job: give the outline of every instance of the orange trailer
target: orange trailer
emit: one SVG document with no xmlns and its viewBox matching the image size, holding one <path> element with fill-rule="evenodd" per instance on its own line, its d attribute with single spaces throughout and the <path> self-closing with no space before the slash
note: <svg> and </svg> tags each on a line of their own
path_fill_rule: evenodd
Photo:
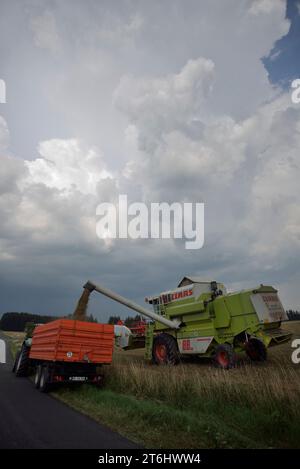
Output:
<svg viewBox="0 0 300 469">
<path fill-rule="evenodd" d="M 32 342 L 29 355 L 29 359 L 66 362 L 84 362 L 100 364 L 112 362 L 112 358 L 114 338 L 114 330 L 113 325 L 92 323 L 74 320 L 63 319 L 59 319 L 43 325 L 36 326 L 33 333 Z"/>
<path fill-rule="evenodd" d="M 17 376 L 25 376 L 30 368 L 35 368 L 35 386 L 45 393 L 54 383 L 77 382 L 91 382 L 99 385 L 102 381 L 101 365 L 111 363 L 112 359 L 114 340 L 114 325 L 101 324 L 65 319 L 59 319 L 43 325 L 36 326 L 33 332 L 31 343 L 24 342 L 20 353 L 15 362 L 14 370 Z"/>
</svg>

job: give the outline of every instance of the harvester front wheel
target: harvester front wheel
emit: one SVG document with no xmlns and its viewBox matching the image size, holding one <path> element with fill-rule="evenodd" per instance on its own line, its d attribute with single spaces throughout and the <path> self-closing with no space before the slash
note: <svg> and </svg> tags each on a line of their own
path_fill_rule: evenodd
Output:
<svg viewBox="0 0 300 469">
<path fill-rule="evenodd" d="M 152 353 L 153 362 L 159 365 L 167 364 L 172 365 L 176 365 L 179 361 L 179 353 L 176 340 L 171 336 L 167 334 L 162 333 L 155 337 L 153 342 L 153 346 Z"/>
<path fill-rule="evenodd" d="M 259 339 L 255 338 L 250 338 L 246 343 L 245 349 L 248 356 L 252 361 L 265 361 L 267 358 L 267 351 L 266 347 L 263 342 Z"/>
<path fill-rule="evenodd" d="M 232 368 L 236 366 L 236 355 L 234 351 L 232 346 L 228 344 L 221 344 L 216 347 L 214 355 L 214 361 L 215 363 L 219 368 L 228 369 Z"/>
</svg>

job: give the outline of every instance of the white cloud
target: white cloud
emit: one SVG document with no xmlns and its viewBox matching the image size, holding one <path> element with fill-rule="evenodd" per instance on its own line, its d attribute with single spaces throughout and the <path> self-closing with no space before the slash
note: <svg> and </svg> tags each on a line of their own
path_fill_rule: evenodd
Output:
<svg viewBox="0 0 300 469">
<path fill-rule="evenodd" d="M 80 144 L 76 139 L 65 140 L 53 139 L 53 140 L 41 142 L 39 146 L 39 152 L 42 157 L 31 161 L 26 161 L 25 164 L 29 171 L 29 184 L 41 183 L 48 187 L 68 192 L 77 190 L 85 194 L 96 194 L 98 185 L 101 180 L 108 178 L 112 178 L 112 175 L 106 170 L 102 155 L 95 149 L 91 148 L 83 149 Z"/>
<path fill-rule="evenodd" d="M 56 54 L 60 51 L 61 43 L 57 28 L 55 16 L 49 10 L 45 10 L 41 15 L 33 17 L 30 24 L 34 37 L 34 42 L 36 46 L 42 49 L 48 50 L 54 54 Z"/>
<path fill-rule="evenodd" d="M 103 23 L 100 27 L 97 32 L 97 36 L 100 41 L 107 43 L 113 44 L 117 44 L 122 47 L 132 41 L 142 29 L 144 22 L 143 17 L 139 13 L 135 13 L 124 19 L 125 18 L 112 17 L 109 15 L 105 16 Z"/>
<path fill-rule="evenodd" d="M 67 126 L 53 135 L 47 131 L 31 136 L 38 144 L 38 155 L 29 154 L 24 161 L 9 154 L 9 137 L 6 122 L 0 118 L 1 184 L 0 201 L 1 225 L 0 254 L 7 284 L 25 284 L 36 293 L 36 284 L 47 290 L 51 284 L 56 293 L 46 295 L 51 304 L 64 305 L 65 296 L 72 305 L 80 284 L 90 277 L 101 280 L 128 295 L 147 294 L 154 290 L 171 288 L 185 272 L 194 272 L 209 278 L 218 278 L 235 287 L 244 287 L 265 281 L 281 287 L 286 306 L 297 306 L 297 287 L 294 273 L 299 267 L 299 198 L 297 187 L 299 176 L 299 108 L 291 104 L 290 97 L 271 85 L 261 59 L 273 49 L 275 41 L 288 32 L 289 22 L 285 17 L 285 2 L 269 0 L 240 2 L 229 0 L 224 7 L 220 2 L 191 2 L 190 9 L 180 1 L 172 0 L 161 5 L 157 2 L 130 3 L 126 9 L 112 4 L 97 6 L 92 14 L 78 2 L 61 2 L 38 16 L 34 13 L 31 23 L 36 45 L 55 54 L 64 49 L 64 61 L 56 70 L 46 57 L 41 65 L 31 57 L 34 103 L 55 120 L 59 117 Z M 128 194 L 129 201 L 205 201 L 206 232 L 204 248 L 195 254 L 185 251 L 180 242 L 136 241 L 117 242 L 108 248 L 95 235 L 95 207 L 99 202 L 114 200 L 119 192 Z M 25 292 L 18 297 L 28 299 L 29 308 L 34 300 Z M 11 134 L 15 140 L 17 132 L 14 128 Z M 38 94 L 42 82 L 44 94 Z M 62 284 L 61 295 L 56 294 Z"/>
<path fill-rule="evenodd" d="M 253 0 L 251 6 L 249 10 L 250 13 L 255 15 L 264 14 L 269 14 L 277 10 L 281 11 L 283 2 L 281 1 L 283 0 Z"/>
<path fill-rule="evenodd" d="M 136 79 L 132 77 L 123 77 L 114 94 L 114 101 L 117 107 L 129 117 L 133 124 L 137 124 L 140 149 L 154 150 L 162 134 L 177 128 L 180 129 L 184 126 L 192 128 L 195 120 L 204 117 L 204 105 L 213 88 L 214 72 L 214 65 L 212 61 L 204 58 L 199 58 L 195 60 L 189 60 L 179 73 L 160 78 L 146 79 Z"/>
<path fill-rule="evenodd" d="M 299 158 L 300 138 L 300 119 L 299 110 L 291 105 L 283 105 L 281 109 L 273 110 L 266 106 L 272 118 L 267 129 L 264 129 L 264 136 L 268 144 L 259 161 L 253 181 L 249 202 L 250 210 L 247 229 L 253 232 L 253 253 L 258 256 L 263 254 L 266 261 L 271 258 L 273 264 L 280 261 L 285 264 L 289 257 L 300 250 L 300 214 L 299 210 L 300 202 L 299 184 L 300 170 Z M 257 227 L 261 228 L 258 236 Z"/>
</svg>

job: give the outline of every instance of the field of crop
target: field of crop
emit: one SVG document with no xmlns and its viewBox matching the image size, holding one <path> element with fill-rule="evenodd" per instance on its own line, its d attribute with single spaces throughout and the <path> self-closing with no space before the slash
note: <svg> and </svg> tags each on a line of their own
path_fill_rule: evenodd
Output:
<svg viewBox="0 0 300 469">
<path fill-rule="evenodd" d="M 159 367 L 145 363 L 142 350 L 115 353 L 113 366 L 107 369 L 105 389 L 100 390 L 87 386 L 80 387 L 76 390 L 64 388 L 55 393 L 58 397 L 74 407 L 148 447 L 167 448 L 189 448 L 208 447 L 235 448 L 280 447 L 287 448 L 300 446 L 300 365 L 294 365 L 291 361 L 291 345 L 288 343 L 269 350 L 269 360 L 264 363 L 251 363 L 245 356 L 241 356 L 237 368 L 226 371 L 217 369 L 208 361 L 187 361 L 175 367 Z M 291 322 L 282 326 L 294 331 L 294 337 L 300 337 L 300 322 Z"/>
<path fill-rule="evenodd" d="M 5 335 L 9 338 L 10 344 L 10 348 L 13 356 L 14 358 L 21 345 L 24 339 L 25 334 L 22 332 L 13 332 L 3 331 L 4 335 Z"/>
<path fill-rule="evenodd" d="M 166 448 L 261 448 L 280 447 L 285 448 L 300 447 L 300 365 L 294 365 L 291 360 L 292 345 L 290 343 L 269 349 L 269 357 L 265 363 L 251 363 L 246 356 L 241 355 L 236 368 L 226 371 L 215 368 L 208 360 L 188 360 L 175 367 L 158 367 L 144 362 L 142 350 L 130 351 L 115 351 L 113 365 L 105 369 L 106 379 L 104 389 L 97 389 L 91 386 L 63 387 L 52 394 L 73 407 L 147 447 Z M 300 322 L 293 321 L 282 325 L 294 333 L 294 338 L 300 337 Z M 15 343 L 21 338 L 13 334 L 11 336 Z"/>
</svg>

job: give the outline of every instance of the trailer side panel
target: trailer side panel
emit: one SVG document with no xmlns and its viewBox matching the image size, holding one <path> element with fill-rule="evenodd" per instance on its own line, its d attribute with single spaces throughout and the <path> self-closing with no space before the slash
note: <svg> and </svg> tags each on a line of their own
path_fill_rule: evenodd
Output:
<svg viewBox="0 0 300 469">
<path fill-rule="evenodd" d="M 64 319 L 59 319 L 43 325 L 37 326 L 34 330 L 30 352 L 30 359 L 46 361 L 94 363 L 100 364 L 111 363 L 113 350 L 114 338 L 114 329 L 113 325 L 92 323 L 74 320 Z"/>
</svg>

